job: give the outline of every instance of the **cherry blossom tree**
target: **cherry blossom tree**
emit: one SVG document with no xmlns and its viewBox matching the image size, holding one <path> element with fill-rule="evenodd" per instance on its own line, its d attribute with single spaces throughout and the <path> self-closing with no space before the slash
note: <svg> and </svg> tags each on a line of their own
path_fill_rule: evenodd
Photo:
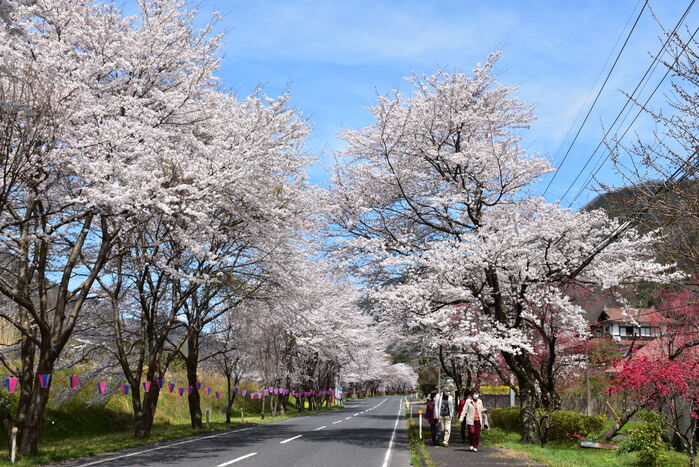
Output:
<svg viewBox="0 0 699 467">
<path fill-rule="evenodd" d="M 328 204 L 328 215 L 337 227 L 337 249 L 351 272 L 375 287 L 374 296 L 386 317 L 406 321 L 415 329 L 433 325 L 450 331 L 459 345 L 475 346 L 484 354 L 500 352 L 519 383 L 525 442 L 538 442 L 535 412 L 538 404 L 556 404 L 537 379 L 535 336 L 542 308 L 572 334 L 585 335 L 587 328 L 582 309 L 565 296 L 565 286 L 577 281 L 612 288 L 624 282 L 659 280 L 668 269 L 654 262 L 654 235 L 641 235 L 609 218 L 602 212 L 571 212 L 532 195 L 530 187 L 551 169 L 548 159 L 527 154 L 520 146 L 519 132 L 534 119 L 530 108 L 513 96 L 515 89 L 500 85 L 490 73 L 500 54 L 494 54 L 470 75 L 441 71 L 429 76 L 413 76 L 408 80 L 414 92 L 406 97 L 397 91 L 378 97 L 376 105 L 370 108 L 376 122 L 372 126 L 342 134 L 348 146 L 339 155 Z"/>
<path fill-rule="evenodd" d="M 147 212 L 175 212 L 188 191 L 170 169 L 181 163 L 198 144 L 195 134 L 184 130 L 201 116 L 192 110 L 198 96 L 217 85 L 212 73 L 217 66 L 218 39 L 208 26 L 197 32 L 190 26 L 194 13 L 183 10 L 184 1 L 140 2 L 137 16 L 127 18 L 116 8 L 90 1 L 39 0 L 30 2 L 4 2 L 0 44 L 0 89 L 4 178 L 0 203 L 0 241 L 13 259 L 5 263 L 0 291 L 15 302 L 19 311 L 2 316 L 22 333 L 19 407 L 11 424 L 19 428 L 19 447 L 22 454 L 36 454 L 50 384 L 40 387 L 36 375 L 51 373 L 78 320 L 78 316 L 110 254 L 116 238 L 135 224 L 129 223 L 135 214 Z"/>
</svg>

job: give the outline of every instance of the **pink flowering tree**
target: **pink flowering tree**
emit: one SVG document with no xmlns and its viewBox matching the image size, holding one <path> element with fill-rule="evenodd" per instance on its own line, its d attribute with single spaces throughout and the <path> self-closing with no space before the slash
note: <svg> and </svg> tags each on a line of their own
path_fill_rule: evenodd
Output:
<svg viewBox="0 0 699 467">
<path fill-rule="evenodd" d="M 608 390 L 610 394 L 623 393 L 636 400 L 639 405 L 656 409 L 661 413 L 666 424 L 682 443 L 688 454 L 691 466 L 695 465 L 697 442 L 697 419 L 699 419 L 699 359 L 674 359 L 639 357 L 626 362 L 621 367 L 617 376 Z"/>
</svg>

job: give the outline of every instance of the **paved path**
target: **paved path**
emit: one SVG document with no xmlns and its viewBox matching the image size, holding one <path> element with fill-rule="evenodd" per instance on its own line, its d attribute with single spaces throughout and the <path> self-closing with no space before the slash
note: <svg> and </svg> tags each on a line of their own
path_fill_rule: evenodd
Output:
<svg viewBox="0 0 699 467">
<path fill-rule="evenodd" d="M 508 456 L 501 450 L 488 447 L 482 445 L 477 453 L 469 451 L 468 446 L 461 444 L 460 438 L 457 442 L 453 437 L 454 433 L 452 431 L 452 442 L 447 448 L 439 447 L 433 447 L 430 440 L 426 441 L 430 456 L 433 462 L 439 467 L 462 466 L 490 467 L 505 466 L 541 466 L 541 465 L 529 460 Z M 457 432 L 457 439 L 460 437 Z"/>
<path fill-rule="evenodd" d="M 217 433 L 78 460 L 58 465 L 65 466 L 95 466 L 102 467 L 161 466 L 166 465 L 220 467 L 235 466 L 270 466 L 397 467 L 409 466 L 406 425 L 404 418 L 399 412 L 401 397 L 394 396 L 366 399 L 348 403 L 348 408 L 308 416 L 296 417 L 267 424 Z"/>
<path fill-rule="evenodd" d="M 533 461 L 519 457 L 510 456 L 504 450 L 488 447 L 486 443 L 480 445 L 478 452 L 471 452 L 468 445 L 461 443 L 460 425 L 456 418 L 452 426 L 449 446 L 445 448 L 441 446 L 433 446 L 432 443 L 429 425 L 424 426 L 423 437 L 431 459 L 439 467 L 464 466 L 487 467 L 510 466 L 531 466 L 544 467 Z M 413 416 L 417 416 L 417 410 L 425 410 L 424 401 L 411 400 Z"/>
</svg>

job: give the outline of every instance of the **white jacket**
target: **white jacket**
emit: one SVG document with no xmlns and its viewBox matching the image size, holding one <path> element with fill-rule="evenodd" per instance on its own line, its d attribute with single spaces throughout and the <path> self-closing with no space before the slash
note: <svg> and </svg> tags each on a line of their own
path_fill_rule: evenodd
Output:
<svg viewBox="0 0 699 467">
<path fill-rule="evenodd" d="M 465 418 L 467 425 L 473 425 L 475 417 L 476 410 L 478 410 L 479 419 L 482 427 L 487 425 L 487 419 L 485 413 L 485 408 L 483 407 L 483 403 L 481 399 L 477 399 L 475 406 L 474 405 L 473 400 L 469 397 L 466 401 L 463 409 L 460 416 L 460 420 L 462 423 Z"/>
</svg>

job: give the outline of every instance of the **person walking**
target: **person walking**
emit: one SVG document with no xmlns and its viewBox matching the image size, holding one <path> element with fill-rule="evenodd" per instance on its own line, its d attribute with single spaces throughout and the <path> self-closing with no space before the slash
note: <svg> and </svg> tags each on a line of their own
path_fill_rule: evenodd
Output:
<svg viewBox="0 0 699 467">
<path fill-rule="evenodd" d="M 468 427 L 470 450 L 477 453 L 480 441 L 480 435 L 482 427 L 487 426 L 487 420 L 485 412 L 488 411 L 484 407 L 477 390 L 474 390 L 466 401 L 464 408 L 460 416 L 460 421 L 465 422 Z"/>
<path fill-rule="evenodd" d="M 437 429 L 438 418 L 435 412 L 435 397 L 438 393 L 434 392 L 429 395 L 426 405 L 426 408 L 424 417 L 426 422 L 430 425 L 431 436 L 433 445 L 437 445 L 438 434 Z"/>
<path fill-rule="evenodd" d="M 451 386 L 445 386 L 441 392 L 435 398 L 435 410 L 437 413 L 439 418 L 440 432 L 442 435 L 442 444 L 444 447 L 448 446 L 451 430 L 452 418 L 454 415 L 454 399 L 451 393 L 452 389 Z"/>
</svg>

